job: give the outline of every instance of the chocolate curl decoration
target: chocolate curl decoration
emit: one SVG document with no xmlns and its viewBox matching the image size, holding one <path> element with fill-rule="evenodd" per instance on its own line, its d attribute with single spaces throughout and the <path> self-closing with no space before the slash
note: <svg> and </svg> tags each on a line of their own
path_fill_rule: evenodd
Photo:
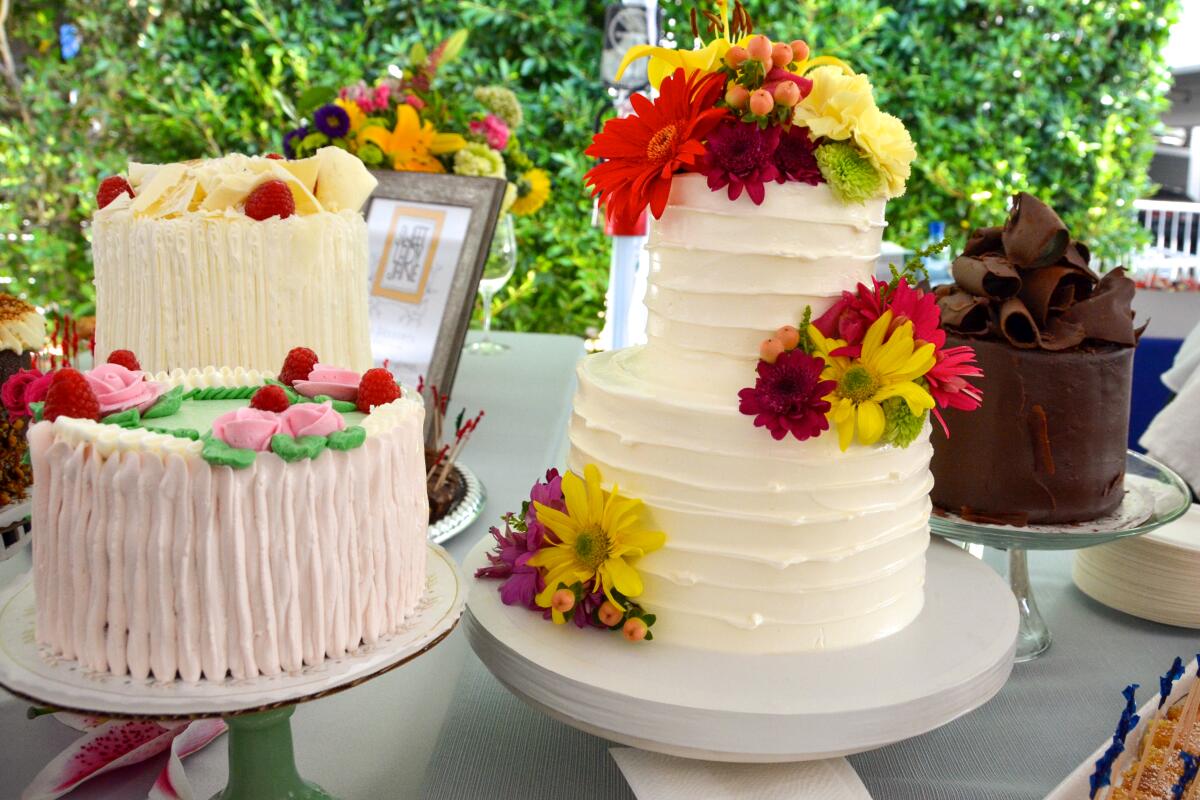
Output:
<svg viewBox="0 0 1200 800">
<path fill-rule="evenodd" d="M 1041 337 L 1036 323 L 1024 304 L 1018 298 L 1010 298 L 1000 306 L 999 315 L 999 322 L 1000 332 L 1009 343 L 1015 347 L 1023 349 L 1031 349 L 1037 347 Z"/>
<path fill-rule="evenodd" d="M 1011 214 L 1003 230 L 1002 239 L 1005 252 L 1012 263 L 1022 269 L 1040 268 L 1058 262 L 1063 256 L 1071 239 L 1064 223 L 1050 207 L 1032 195 L 1022 192 L 1015 197 Z"/>
<path fill-rule="evenodd" d="M 1132 299 L 1136 287 L 1120 268 L 1099 279 L 1087 264 L 1091 256 L 1086 245 L 1072 240 L 1058 215 L 1034 196 L 1023 193 L 1017 196 L 1005 227 L 976 230 L 951 269 L 956 284 L 938 289 L 937 296 L 944 327 L 963 335 L 1001 339 L 1018 348 L 1060 351 L 1078 347 L 1087 342 L 1135 346 L 1141 331 L 1133 327 Z"/>
<path fill-rule="evenodd" d="M 1066 309 L 1062 316 L 1063 320 L 1081 325 L 1087 338 L 1099 339 L 1133 347 L 1138 342 L 1134 328 L 1131 307 L 1136 287 L 1133 281 L 1126 276 L 1122 267 L 1105 274 L 1090 297 Z"/>
<path fill-rule="evenodd" d="M 977 296 L 961 291 L 951 291 L 937 297 L 943 324 L 965 334 L 983 334 L 988 331 L 990 322 L 989 303 L 987 298 Z"/>
<path fill-rule="evenodd" d="M 1022 301 L 1039 326 L 1045 326 L 1051 310 L 1062 312 L 1091 292 L 1092 282 L 1087 276 L 1072 266 L 1054 266 L 1036 270 L 1030 270 L 1025 273 L 1021 282 L 1019 296 Z"/>
<path fill-rule="evenodd" d="M 963 255 L 954 260 L 951 266 L 952 276 L 957 284 L 971 294 L 995 300 L 1003 300 L 1015 296 L 1022 287 L 1022 280 L 1017 271 L 1003 255 L 988 254 L 979 257 Z"/>
<path fill-rule="evenodd" d="M 963 251 L 962 256 L 976 256 L 990 254 L 1003 254 L 1002 235 L 1004 228 L 1000 226 L 977 229 L 969 238 Z"/>
</svg>

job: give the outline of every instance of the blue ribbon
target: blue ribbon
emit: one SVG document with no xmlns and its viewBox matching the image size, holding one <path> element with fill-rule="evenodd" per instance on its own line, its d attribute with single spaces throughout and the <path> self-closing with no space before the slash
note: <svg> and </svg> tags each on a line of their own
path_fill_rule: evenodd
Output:
<svg viewBox="0 0 1200 800">
<path fill-rule="evenodd" d="M 1160 709 L 1164 706 L 1168 699 L 1175 683 L 1183 674 L 1184 670 L 1181 657 L 1176 657 L 1167 673 L 1161 677 L 1159 681 L 1160 687 L 1160 698 L 1158 706 Z"/>
<path fill-rule="evenodd" d="M 1178 781 L 1172 789 L 1172 796 L 1173 800 L 1182 800 L 1183 797 L 1189 786 L 1194 780 L 1200 767 L 1200 758 L 1184 751 L 1180 751 L 1179 756 L 1184 766 L 1182 773 Z"/>
</svg>

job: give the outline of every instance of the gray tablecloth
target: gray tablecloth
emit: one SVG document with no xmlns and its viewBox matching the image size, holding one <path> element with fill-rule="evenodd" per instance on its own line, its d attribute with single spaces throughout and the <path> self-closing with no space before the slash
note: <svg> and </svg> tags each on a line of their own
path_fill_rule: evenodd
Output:
<svg viewBox="0 0 1200 800">
<path fill-rule="evenodd" d="M 506 692 L 474 658 L 459 630 L 433 651 L 404 668 L 354 690 L 300 707 L 294 719 L 297 755 L 303 773 L 343 799 L 414 797 L 477 800 L 484 798 L 632 798 L 632 794 L 608 753 L 610 743 L 539 715 Z M 1119 689 L 1132 680 L 1149 688 L 1175 655 L 1188 655 L 1200 648 L 1196 633 L 1140 621 L 1093 603 L 1070 584 L 1070 553 L 1036 553 L 1029 559 L 1038 599 L 1055 637 L 1053 648 L 1039 661 L 1017 666 L 1008 685 L 987 706 L 927 736 L 850 759 L 876 800 L 1019 800 L 1040 798 L 1110 734 L 1120 709 Z M 501 334 L 515 351 L 497 358 L 465 357 L 454 399 L 472 409 L 483 406 L 489 414 L 465 457 L 489 488 L 488 520 L 518 506 L 533 480 L 549 465 L 561 464 L 573 379 L 572 365 L 582 350 L 580 341 L 563 337 Z M 0 798 L 15 798 L 38 770 L 77 735 L 49 720 L 25 721 L 25 704 L 0 693 Z M 162 760 L 101 779 L 73 796 L 84 798 L 144 798 Z M 225 745 L 220 741 L 186 762 L 198 798 L 208 796 L 223 785 Z M 483 520 L 450 544 L 448 550 L 460 560 L 487 530 Z M 12 577 L 18 566 L 0 563 L 0 584 Z M 988 561 L 1003 569 L 1003 555 L 989 552 Z"/>
</svg>

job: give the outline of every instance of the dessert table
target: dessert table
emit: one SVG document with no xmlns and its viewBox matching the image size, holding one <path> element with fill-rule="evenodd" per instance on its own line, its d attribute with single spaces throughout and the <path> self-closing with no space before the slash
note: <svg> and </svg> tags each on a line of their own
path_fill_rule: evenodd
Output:
<svg viewBox="0 0 1200 800">
<path fill-rule="evenodd" d="M 299 706 L 294 718 L 296 758 L 304 774 L 345 800 L 388 797 L 444 799 L 581 797 L 626 799 L 634 796 L 608 752 L 612 744 L 535 713 L 498 684 L 470 651 L 461 628 L 425 657 L 353 691 Z M 1149 688 L 1177 654 L 1187 657 L 1200 647 L 1194 632 L 1138 620 L 1094 603 L 1071 584 L 1069 552 L 1035 552 L 1029 557 L 1042 614 L 1057 634 L 1054 647 L 1040 660 L 1017 665 L 1006 688 L 983 708 L 923 737 L 849 759 L 876 800 L 1033 800 L 1043 797 L 1111 732 L 1121 707 L 1120 689 L 1133 680 Z M 516 508 L 545 467 L 561 463 L 574 380 L 573 365 L 584 349 L 579 339 L 549 335 L 499 333 L 492 336 L 513 348 L 502 356 L 464 356 L 451 404 L 488 412 L 463 458 L 487 486 L 488 506 L 482 519 L 445 546 L 460 561 L 502 512 Z M 79 734 L 49 719 L 25 720 L 27 704 L 0 691 L 0 798 L 16 798 L 38 771 Z M 69 795 L 78 798 L 144 798 L 163 762 L 162 757 L 100 778 Z M 225 784 L 225 737 L 184 762 L 197 797 L 206 797 Z M 0 586 L 29 566 L 27 551 L 0 565 Z M 986 561 L 1000 569 L 1004 554 L 989 550 Z M 587 636 L 586 632 L 564 631 L 564 636 Z"/>
</svg>

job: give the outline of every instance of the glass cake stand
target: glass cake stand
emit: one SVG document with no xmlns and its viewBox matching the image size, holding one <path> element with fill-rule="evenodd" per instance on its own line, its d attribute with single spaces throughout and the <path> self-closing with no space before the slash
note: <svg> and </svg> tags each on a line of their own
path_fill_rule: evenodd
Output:
<svg viewBox="0 0 1200 800">
<path fill-rule="evenodd" d="M 968 521 L 936 508 L 930 522 L 932 533 L 961 543 L 987 546 L 1008 551 L 1010 584 L 1019 606 L 1021 617 L 1015 661 L 1029 661 L 1042 655 L 1051 645 L 1051 633 L 1037 607 L 1029 577 L 1026 550 L 1073 550 L 1104 544 L 1118 539 L 1146 534 L 1179 518 L 1190 506 L 1191 494 L 1185 482 L 1171 469 L 1149 456 L 1130 451 L 1127 453 L 1124 501 L 1112 514 L 1087 523 L 1017 526 Z"/>
</svg>

